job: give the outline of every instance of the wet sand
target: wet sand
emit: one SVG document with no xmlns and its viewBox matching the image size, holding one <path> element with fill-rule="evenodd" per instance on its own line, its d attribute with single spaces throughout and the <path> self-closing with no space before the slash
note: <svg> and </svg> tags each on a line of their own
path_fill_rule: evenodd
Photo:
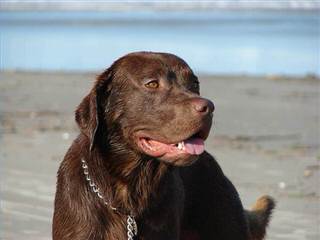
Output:
<svg viewBox="0 0 320 240">
<path fill-rule="evenodd" d="M 300 78 L 289 78 L 273 76 L 267 77 L 227 76 L 200 76 L 202 94 L 214 101 L 216 106 L 214 127 L 206 144 L 207 150 L 217 158 L 223 169 L 238 189 L 244 205 L 249 208 L 260 195 L 270 194 L 277 200 L 278 204 L 269 229 L 267 239 L 274 240 L 286 239 L 291 240 L 318 240 L 320 236 L 320 153 L 319 149 L 320 81 L 312 77 Z M 94 74 L 5 72 L 0 74 L 0 163 L 1 191 L 0 240 L 34 240 L 51 239 L 51 221 L 57 168 L 71 142 L 78 133 L 73 114 L 76 106 L 89 90 L 94 78 Z"/>
</svg>

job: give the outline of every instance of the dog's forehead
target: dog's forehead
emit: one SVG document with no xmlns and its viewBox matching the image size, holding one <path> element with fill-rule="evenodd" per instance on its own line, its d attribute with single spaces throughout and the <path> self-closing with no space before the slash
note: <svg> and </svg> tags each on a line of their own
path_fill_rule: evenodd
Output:
<svg viewBox="0 0 320 240">
<path fill-rule="evenodd" d="M 166 76 L 175 76 L 179 78 L 188 78 L 194 75 L 191 69 L 187 64 L 187 63 L 180 58 L 176 56 L 171 54 L 159 53 L 141 53 L 137 54 L 131 54 L 124 57 L 121 62 L 120 66 L 120 70 L 125 72 L 127 76 L 131 76 L 133 78 L 137 78 L 141 79 L 146 78 L 154 78 Z"/>
</svg>

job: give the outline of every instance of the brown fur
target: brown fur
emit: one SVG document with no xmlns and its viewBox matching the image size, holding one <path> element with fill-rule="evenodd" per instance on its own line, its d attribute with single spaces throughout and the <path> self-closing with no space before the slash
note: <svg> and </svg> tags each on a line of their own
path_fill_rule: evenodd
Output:
<svg viewBox="0 0 320 240">
<path fill-rule="evenodd" d="M 150 156 L 142 151 L 137 143 L 137 136 L 147 134 L 164 142 L 175 142 L 185 139 L 198 131 L 205 139 L 210 130 L 213 105 L 210 101 L 200 97 L 196 76 L 183 60 L 171 54 L 139 52 L 127 55 L 116 61 L 112 66 L 99 76 L 91 91 L 82 101 L 76 111 L 75 118 L 81 132 L 69 149 L 59 169 L 53 221 L 53 240 L 65 240 L 70 239 L 119 240 L 126 239 L 126 214 L 134 214 L 138 224 L 138 235 L 136 239 L 196 240 L 201 239 L 218 239 L 257 240 L 263 238 L 274 203 L 273 199 L 266 197 L 261 199 L 251 212 L 244 210 L 236 190 L 232 184 L 224 175 L 218 164 L 212 156 L 205 152 L 198 158 L 194 155 L 175 157 L 161 156 L 157 158 Z M 108 207 L 92 192 L 85 179 L 81 165 L 81 159 L 85 159 L 88 165 L 90 175 L 99 187 L 102 194 L 114 206 L 120 211 L 114 211 Z M 149 79 L 160 79 L 161 87 L 158 92 L 143 88 L 144 81 Z M 194 110 L 199 105 L 203 106 L 204 111 L 200 113 Z"/>
<path fill-rule="evenodd" d="M 246 210 L 247 219 L 248 218 L 251 235 L 251 240 L 259 240 L 264 238 L 266 233 L 266 227 L 267 227 L 269 223 L 270 217 L 275 206 L 275 202 L 274 199 L 269 196 L 262 196 L 257 200 L 255 204 L 252 208 L 250 212 Z"/>
</svg>

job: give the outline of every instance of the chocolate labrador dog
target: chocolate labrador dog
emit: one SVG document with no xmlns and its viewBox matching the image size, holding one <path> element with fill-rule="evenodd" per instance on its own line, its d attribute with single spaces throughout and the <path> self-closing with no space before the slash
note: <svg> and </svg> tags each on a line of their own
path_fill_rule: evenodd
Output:
<svg viewBox="0 0 320 240">
<path fill-rule="evenodd" d="M 75 119 L 81 131 L 69 149 L 59 168 L 53 222 L 53 240 L 60 240 L 122 240 L 127 239 L 156 240 L 263 240 L 274 203 L 271 197 L 265 196 L 259 199 L 253 209 L 249 211 L 244 209 L 234 186 L 223 173 L 215 159 L 205 151 L 204 143 L 210 131 L 214 108 L 213 102 L 199 96 L 199 80 L 184 60 L 174 55 L 165 53 L 138 52 L 129 54 L 117 60 L 104 72 L 98 77 L 91 91 L 81 102 L 75 113 Z"/>
</svg>

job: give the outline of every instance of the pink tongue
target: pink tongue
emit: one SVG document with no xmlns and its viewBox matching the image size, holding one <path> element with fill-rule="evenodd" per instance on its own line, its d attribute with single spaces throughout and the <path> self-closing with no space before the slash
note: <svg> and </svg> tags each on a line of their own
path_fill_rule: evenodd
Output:
<svg viewBox="0 0 320 240">
<path fill-rule="evenodd" d="M 200 138 L 192 138 L 184 141 L 185 151 L 190 154 L 195 155 L 200 155 L 204 150 L 204 140 Z"/>
</svg>

